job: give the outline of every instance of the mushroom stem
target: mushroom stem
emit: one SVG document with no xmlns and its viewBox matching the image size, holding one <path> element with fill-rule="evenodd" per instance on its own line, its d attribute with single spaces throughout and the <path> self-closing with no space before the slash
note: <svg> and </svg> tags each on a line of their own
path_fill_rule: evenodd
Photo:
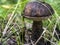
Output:
<svg viewBox="0 0 60 45">
<path fill-rule="evenodd" d="M 33 21 L 32 32 L 32 37 L 31 37 L 33 41 L 35 41 L 36 42 L 38 38 L 39 38 L 43 31 L 43 26 L 42 21 Z M 44 40 L 42 37 L 41 40 L 39 42 L 41 41 L 43 44 Z"/>
</svg>

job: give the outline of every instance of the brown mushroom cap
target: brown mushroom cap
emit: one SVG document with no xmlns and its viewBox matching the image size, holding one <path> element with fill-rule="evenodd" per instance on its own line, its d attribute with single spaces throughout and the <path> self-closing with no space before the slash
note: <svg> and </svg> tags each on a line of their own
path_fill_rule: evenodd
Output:
<svg viewBox="0 0 60 45">
<path fill-rule="evenodd" d="M 32 20 L 37 19 L 37 20 L 40 19 L 50 17 L 54 12 L 54 11 L 50 5 L 44 2 L 31 2 L 27 4 L 24 10 L 24 16 L 30 19 L 34 19 Z"/>
</svg>

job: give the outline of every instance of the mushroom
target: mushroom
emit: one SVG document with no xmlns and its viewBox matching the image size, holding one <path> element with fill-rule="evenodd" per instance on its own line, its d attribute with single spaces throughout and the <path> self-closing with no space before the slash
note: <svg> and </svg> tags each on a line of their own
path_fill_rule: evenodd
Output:
<svg viewBox="0 0 60 45">
<path fill-rule="evenodd" d="M 32 31 L 32 36 L 31 37 L 33 41 L 37 41 L 38 37 L 39 38 L 43 31 L 43 27 L 42 20 L 44 20 L 50 17 L 51 17 L 54 12 L 54 11 L 50 5 L 44 2 L 30 2 L 25 6 L 24 11 L 24 17 L 29 19 L 33 20 Z M 42 39 L 39 41 L 43 42 Z M 43 45 L 42 43 L 41 45 Z"/>
</svg>

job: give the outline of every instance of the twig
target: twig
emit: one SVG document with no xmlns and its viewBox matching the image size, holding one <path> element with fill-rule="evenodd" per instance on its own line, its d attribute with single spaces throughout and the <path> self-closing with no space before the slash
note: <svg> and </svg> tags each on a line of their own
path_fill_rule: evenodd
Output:
<svg viewBox="0 0 60 45">
<path fill-rule="evenodd" d="M 35 43 L 34 45 L 36 45 L 39 41 L 44 33 L 46 32 L 46 28 L 43 28 L 44 30 L 40 37 L 38 39 Z"/>
<path fill-rule="evenodd" d="M 31 44 L 34 45 L 34 43 L 31 39 Z"/>
<path fill-rule="evenodd" d="M 57 45 L 55 43 L 44 37 L 42 37 L 51 43 L 55 45 Z"/>
<path fill-rule="evenodd" d="M 19 0 L 18 3 L 17 3 L 15 8 L 13 12 L 12 13 L 11 17 L 9 19 L 3 32 L 3 37 L 5 35 L 7 30 L 9 27 L 9 26 L 12 22 L 14 18 L 13 17 L 19 4 Z M 13 19 L 12 20 L 12 18 L 13 18 Z"/>
<path fill-rule="evenodd" d="M 59 21 L 60 17 L 58 17 L 54 26 L 53 30 L 53 34 L 51 40 L 52 42 L 53 40 L 54 35 L 56 32 L 57 37 L 58 35 L 56 31 L 56 27 Z"/>
<path fill-rule="evenodd" d="M 12 22 L 16 16 L 16 15 L 11 19 L 13 20 L 8 21 L 8 22 L 3 32 L 3 36 L 6 34 L 7 30 L 9 27 L 9 26 Z"/>
</svg>

